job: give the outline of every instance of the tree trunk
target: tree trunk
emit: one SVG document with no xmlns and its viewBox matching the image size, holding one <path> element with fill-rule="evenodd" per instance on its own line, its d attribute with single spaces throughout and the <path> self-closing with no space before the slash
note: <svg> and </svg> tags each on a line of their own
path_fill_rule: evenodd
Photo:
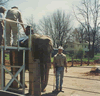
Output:
<svg viewBox="0 0 100 96">
<path fill-rule="evenodd" d="M 95 33 L 93 33 L 93 39 L 92 50 L 92 59 L 94 56 L 94 49 L 95 37 Z"/>
<path fill-rule="evenodd" d="M 81 60 L 81 65 L 79 66 L 82 66 L 82 57 Z"/>
<path fill-rule="evenodd" d="M 89 64 L 89 54 L 88 56 L 88 66 Z"/>
<path fill-rule="evenodd" d="M 73 56 L 72 59 L 72 65 L 71 65 L 73 68 Z"/>
<path fill-rule="evenodd" d="M 89 35 L 89 54 L 88 54 L 90 58 L 90 35 Z M 89 33 L 90 34 L 90 33 Z"/>
</svg>

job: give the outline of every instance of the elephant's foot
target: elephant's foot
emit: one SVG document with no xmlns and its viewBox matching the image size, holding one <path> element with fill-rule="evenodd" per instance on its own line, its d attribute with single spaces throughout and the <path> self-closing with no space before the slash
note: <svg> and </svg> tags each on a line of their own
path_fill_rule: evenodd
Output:
<svg viewBox="0 0 100 96">
<path fill-rule="evenodd" d="M 45 92 L 46 90 L 47 89 L 42 89 L 41 92 Z"/>
<path fill-rule="evenodd" d="M 41 92 L 45 92 L 46 91 L 47 81 L 41 81 Z"/>
<path fill-rule="evenodd" d="M 41 92 L 45 92 L 46 91 L 46 87 L 45 83 L 42 83 L 41 86 Z"/>
</svg>

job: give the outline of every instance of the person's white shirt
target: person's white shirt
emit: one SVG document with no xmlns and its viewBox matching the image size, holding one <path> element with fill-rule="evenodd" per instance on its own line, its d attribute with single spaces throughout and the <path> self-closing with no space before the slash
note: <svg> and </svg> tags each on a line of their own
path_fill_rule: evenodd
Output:
<svg viewBox="0 0 100 96">
<path fill-rule="evenodd" d="M 4 17 L 3 13 L 0 13 L 0 18 L 1 18 L 0 21 L 3 21 L 1 19 L 3 19 L 3 15 Z"/>
</svg>

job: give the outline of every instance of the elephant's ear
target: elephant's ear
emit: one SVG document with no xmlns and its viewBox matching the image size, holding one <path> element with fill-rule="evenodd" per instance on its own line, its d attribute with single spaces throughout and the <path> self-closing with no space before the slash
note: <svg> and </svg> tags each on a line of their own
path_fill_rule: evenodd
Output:
<svg viewBox="0 0 100 96">
<path fill-rule="evenodd" d="M 46 44 L 48 44 L 50 41 L 50 39 L 45 39 Z"/>
</svg>

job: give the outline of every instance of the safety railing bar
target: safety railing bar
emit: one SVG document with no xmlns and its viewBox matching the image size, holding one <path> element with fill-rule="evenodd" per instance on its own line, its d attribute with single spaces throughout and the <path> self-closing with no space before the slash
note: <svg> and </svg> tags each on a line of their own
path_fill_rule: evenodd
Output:
<svg viewBox="0 0 100 96">
<path fill-rule="evenodd" d="M 34 73 L 32 72 L 24 72 L 27 73 Z M 18 71 L 14 71 L 12 72 L 16 72 Z"/>
<path fill-rule="evenodd" d="M 9 80 L 10 80 L 12 79 L 6 78 L 4 79 Z M 28 82 L 30 81 L 26 81 L 24 82 Z"/>
<path fill-rule="evenodd" d="M 18 49 L 18 47 L 6 46 L 6 49 Z M 30 48 L 23 47 L 19 47 L 19 50 L 29 50 Z M 4 48 L 4 46 L 0 46 L 0 48 Z"/>
<path fill-rule="evenodd" d="M 3 20 L 8 22 L 12 22 L 25 25 L 30 26 L 32 26 L 24 23 L 23 23 L 16 21 L 8 19 L 0 18 L 0 20 Z"/>
<path fill-rule="evenodd" d="M 5 67 L 11 67 L 14 68 L 12 67 L 16 68 L 20 68 L 22 66 L 13 66 L 5 65 Z"/>
<path fill-rule="evenodd" d="M 13 22 L 18 24 L 18 39 L 17 39 L 19 42 L 19 24 L 21 24 L 25 25 L 30 26 L 30 41 L 31 39 L 31 25 L 26 24 L 16 21 L 8 19 L 0 18 L 1 21 L 2 19 L 5 23 L 6 21 L 9 22 Z M 4 49 L 6 50 L 7 49 L 6 46 L 7 48 L 6 43 L 6 23 L 3 24 L 5 24 L 4 28 L 5 26 L 4 31 Z M 18 47 L 17 45 L 18 52 L 20 50 L 19 47 L 19 43 L 18 41 Z M 30 48 L 27 50 L 32 50 Z M 12 45 L 12 47 L 13 47 L 13 46 Z"/>
</svg>

